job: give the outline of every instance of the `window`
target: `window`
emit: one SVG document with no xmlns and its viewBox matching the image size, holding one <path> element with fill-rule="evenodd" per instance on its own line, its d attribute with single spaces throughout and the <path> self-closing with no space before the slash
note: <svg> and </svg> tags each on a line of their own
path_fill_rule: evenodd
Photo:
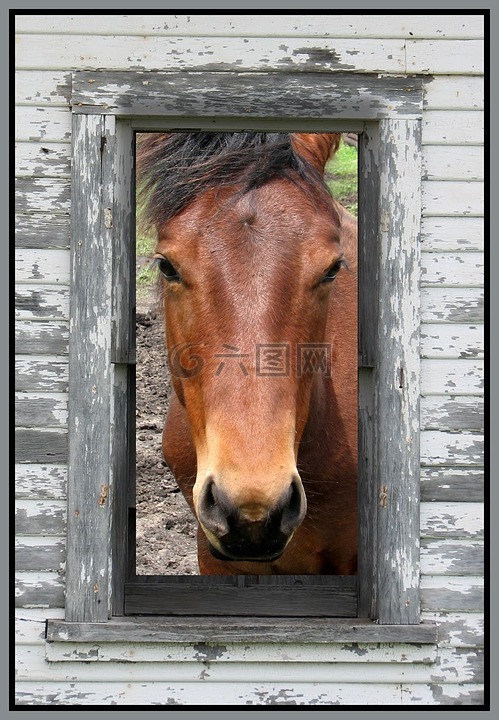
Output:
<svg viewBox="0 0 499 720">
<path fill-rule="evenodd" d="M 82 623 L 103 622 L 127 612 L 143 613 L 152 589 L 127 581 L 126 559 L 128 470 L 132 451 L 129 442 L 133 391 L 133 287 L 132 278 L 133 216 L 133 144 L 135 131 L 173 129 L 348 131 L 359 132 L 361 202 L 359 208 L 359 556 L 357 617 L 377 620 L 380 624 L 414 626 L 410 638 L 434 637 L 417 630 L 419 615 L 419 312 L 420 135 L 422 107 L 422 79 L 325 74 L 261 75 L 256 85 L 250 75 L 227 75 L 222 86 L 216 73 L 181 74 L 152 72 L 144 73 L 77 72 L 73 79 L 72 296 L 70 347 L 70 442 L 66 621 Z M 343 589 L 317 584 L 306 588 L 307 603 L 315 592 L 320 608 L 312 614 L 329 616 L 338 614 L 334 606 Z M 196 605 L 196 614 L 203 614 L 208 591 L 215 605 L 228 589 L 208 582 L 208 588 L 190 595 L 178 589 L 179 608 L 203 593 L 203 603 Z M 256 615 L 258 605 L 243 588 L 232 587 L 229 597 L 241 596 L 240 614 Z M 173 587 L 157 585 L 154 593 L 171 593 Z M 288 602 L 297 588 L 283 590 Z M 262 592 L 274 591 L 271 586 L 260 586 Z"/>
</svg>

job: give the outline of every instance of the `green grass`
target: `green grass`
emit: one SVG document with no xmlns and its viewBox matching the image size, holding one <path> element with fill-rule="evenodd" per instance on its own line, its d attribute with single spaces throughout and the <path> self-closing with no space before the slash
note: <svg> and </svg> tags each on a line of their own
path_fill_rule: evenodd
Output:
<svg viewBox="0 0 499 720">
<path fill-rule="evenodd" d="M 358 154 L 356 148 L 342 143 L 341 147 L 331 161 L 327 164 L 326 169 L 325 178 L 334 198 L 356 216 L 358 212 L 358 178 L 357 180 Z"/>
</svg>

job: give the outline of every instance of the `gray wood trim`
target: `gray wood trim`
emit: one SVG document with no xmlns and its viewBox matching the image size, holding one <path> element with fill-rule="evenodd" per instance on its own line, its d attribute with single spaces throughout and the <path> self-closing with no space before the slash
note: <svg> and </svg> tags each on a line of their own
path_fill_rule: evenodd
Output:
<svg viewBox="0 0 499 720">
<path fill-rule="evenodd" d="M 364 407 L 364 457 L 371 456 L 371 465 L 365 473 L 366 496 L 372 500 L 364 506 L 367 530 L 361 543 L 365 558 L 378 546 L 377 560 L 366 560 L 359 573 L 360 605 L 364 612 L 386 624 L 419 624 L 418 508 L 419 450 L 419 303 L 417 282 L 419 266 L 419 225 L 421 212 L 420 121 L 421 111 L 398 116 L 380 105 L 379 112 L 360 110 L 345 99 L 344 111 L 356 118 L 352 123 L 365 132 L 363 144 L 364 162 L 368 163 L 363 187 L 371 209 L 378 218 L 370 243 L 364 247 L 361 265 L 372 283 L 374 278 L 379 278 L 379 284 L 365 305 L 365 320 L 361 325 L 364 338 L 361 344 L 362 388 Z M 169 125 L 165 113 L 183 128 L 193 117 L 196 129 L 235 129 L 245 127 L 245 117 L 241 110 L 223 103 L 215 115 L 207 118 L 205 105 L 179 106 L 174 110 L 157 103 L 132 111 L 119 90 L 119 103 L 107 108 L 101 107 L 93 125 L 87 120 L 88 133 L 80 144 L 79 152 L 83 159 L 90 148 L 92 154 L 89 175 L 77 186 L 73 180 L 73 207 L 81 197 L 98 197 L 98 188 L 90 179 L 111 168 L 92 146 L 92 133 L 105 132 L 106 112 L 130 116 L 130 128 L 163 129 Z M 124 376 L 115 365 L 111 371 L 112 360 L 124 366 L 131 358 L 129 342 L 127 351 L 126 332 L 114 325 L 112 348 L 107 348 L 100 358 L 106 385 L 103 417 L 118 410 L 123 414 L 126 404 L 123 394 Z M 265 99 L 265 117 L 254 117 L 249 126 L 263 122 L 262 129 L 276 124 L 302 123 L 310 108 L 302 105 L 300 111 L 289 102 L 275 115 L 269 115 L 269 95 Z M 342 122 L 332 110 L 327 93 L 326 101 L 321 97 L 321 113 L 310 112 L 311 129 L 334 129 Z M 98 552 L 100 567 L 107 581 L 109 569 L 104 557 L 109 548 L 104 522 L 92 535 L 94 544 L 104 540 Z M 109 246 L 101 240 L 101 247 L 106 247 L 97 272 L 105 291 L 104 303 L 108 304 L 106 279 L 110 265 Z M 111 300 L 115 321 L 126 304 L 126 288 Z M 83 103 L 74 107 L 75 127 L 77 117 L 90 118 L 98 106 L 88 106 Z M 374 436 L 375 417 L 387 418 L 387 431 Z M 90 602 L 83 614 L 88 621 L 94 612 L 103 620 L 105 613 Z M 99 223 L 86 218 L 88 234 L 99 236 Z M 69 536 L 77 559 L 77 547 L 85 547 L 84 538 L 72 539 L 70 529 Z M 373 219 L 364 213 L 363 230 L 368 234 Z M 75 73 L 74 98 L 85 73 Z M 245 90 L 249 97 L 258 98 L 251 75 L 252 85 Z M 154 593 L 167 595 L 168 585 L 155 586 Z M 115 528 L 126 526 L 122 507 Z M 178 97 L 183 98 L 187 88 L 182 75 Z M 109 484 L 120 474 L 118 466 L 113 464 Z M 101 439 L 109 452 L 110 436 L 106 430 Z M 96 214 L 100 221 L 110 217 L 101 207 Z M 114 552 L 119 552 L 120 529 L 114 539 Z M 80 620 L 75 609 L 68 611 L 68 619 Z M 138 73 L 129 78 L 132 84 L 139 78 L 142 87 L 144 78 Z M 144 598 L 153 591 L 146 583 L 141 591 Z M 211 74 L 204 73 L 198 80 L 213 82 Z M 124 232 L 128 223 L 125 209 L 121 226 Z M 91 73 L 84 77 L 89 80 L 105 80 Z M 261 586 L 257 592 L 273 592 L 274 588 Z M 109 203 L 112 224 L 115 219 L 115 208 Z M 94 257 L 87 267 L 93 267 L 99 251 L 94 249 Z M 156 117 L 143 118 L 145 108 Z M 68 567 L 72 561 L 72 552 L 68 544 Z M 116 233 L 108 232 L 104 239 L 116 238 Z M 119 258 L 113 268 L 125 267 Z M 372 321 L 374 315 L 380 318 L 377 328 Z M 117 398 L 112 398 L 113 377 Z M 73 237 L 73 254 L 79 238 Z M 381 118 L 381 122 L 358 123 Z M 96 452 L 103 462 L 105 454 Z M 125 178 L 121 192 L 128 185 Z M 388 548 L 398 548 L 394 555 Z M 238 588 L 224 588 L 231 593 Z M 77 524 L 70 512 L 71 522 Z M 383 467 L 383 476 L 377 475 Z"/>
<path fill-rule="evenodd" d="M 59 620 L 47 620 L 46 642 L 118 642 L 179 643 L 183 645 L 190 643 L 225 643 L 238 642 L 253 643 L 306 644 L 391 642 L 436 644 L 437 640 L 438 625 L 429 622 L 416 625 L 381 626 L 370 621 L 321 618 L 300 618 L 300 620 L 284 618 L 231 618 L 230 623 L 221 624 L 219 618 L 201 617 L 164 617 L 150 618 L 130 617 L 125 620 L 113 618 L 107 624 L 97 623 L 72 623 Z"/>
<path fill-rule="evenodd" d="M 189 582 L 181 583 L 164 582 L 154 583 L 136 581 L 125 586 L 125 614 L 199 615 L 228 617 L 227 615 L 247 616 L 346 617 L 357 617 L 357 588 L 356 578 L 338 577 L 332 579 L 328 584 L 246 584 L 240 587 L 236 585 Z"/>
<path fill-rule="evenodd" d="M 375 405 L 379 426 L 376 439 L 377 496 L 377 618 L 380 623 L 419 623 L 420 616 L 419 599 L 419 431 L 420 367 L 419 344 L 420 311 L 419 302 L 421 187 L 421 124 L 419 120 L 396 120 L 382 120 L 379 124 L 379 160 L 380 186 L 379 203 L 378 272 L 379 292 L 375 386 Z"/>
<path fill-rule="evenodd" d="M 111 519 L 109 491 L 110 481 L 110 438 L 112 430 L 112 402 L 113 368 L 111 364 L 112 272 L 113 240 L 112 226 L 107 209 L 112 207 L 112 174 L 114 158 L 115 118 L 79 115 L 73 117 L 71 272 L 72 276 L 71 328 L 69 354 L 69 422 L 68 519 L 66 619 L 76 621 L 107 621 L 109 613 L 109 542 Z"/>
<path fill-rule="evenodd" d="M 124 116 L 155 115 L 213 117 L 270 117 L 374 119 L 395 116 L 422 117 L 422 79 L 418 77 L 395 77 L 346 73 L 325 74 L 319 73 L 277 73 L 197 72 L 193 73 L 175 72 L 82 71 L 73 73 L 71 105 L 74 113 L 114 114 Z"/>
</svg>

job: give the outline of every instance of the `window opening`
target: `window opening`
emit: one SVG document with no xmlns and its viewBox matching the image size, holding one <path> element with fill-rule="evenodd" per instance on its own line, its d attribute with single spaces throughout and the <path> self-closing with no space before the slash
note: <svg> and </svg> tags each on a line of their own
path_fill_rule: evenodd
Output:
<svg viewBox="0 0 499 720">
<path fill-rule="evenodd" d="M 185 582 L 191 576 L 199 576 L 197 551 L 199 526 L 198 520 L 186 501 L 172 472 L 165 461 L 161 449 L 161 439 L 166 412 L 172 395 L 172 381 L 171 374 L 182 373 L 185 367 L 191 367 L 199 355 L 194 356 L 194 362 L 187 354 L 181 357 L 169 348 L 170 369 L 167 365 L 166 356 L 163 301 L 172 302 L 173 298 L 167 295 L 171 285 L 176 293 L 181 282 L 175 279 L 174 271 L 170 265 L 165 268 L 157 265 L 166 261 L 159 259 L 157 251 L 163 249 L 163 245 L 157 245 L 157 230 L 147 223 L 147 194 L 139 192 L 137 204 L 136 265 L 136 360 L 136 523 L 136 555 L 135 580 L 157 583 L 177 577 Z M 312 162 L 316 164 L 333 199 L 333 215 L 328 218 L 334 220 L 330 229 L 319 228 L 317 238 L 312 235 L 296 249 L 297 259 L 293 258 L 288 249 L 278 249 L 280 256 L 276 261 L 283 266 L 286 273 L 292 273 L 297 262 L 303 262 L 304 271 L 311 273 L 316 268 L 319 281 L 314 277 L 306 278 L 307 287 L 305 294 L 297 282 L 295 291 L 302 292 L 301 302 L 316 303 L 317 307 L 311 308 L 311 319 L 323 312 L 322 307 L 327 300 L 325 295 L 336 292 L 336 297 L 342 293 L 342 281 L 337 281 L 335 276 L 341 272 L 356 285 L 356 240 L 351 240 L 348 234 L 355 230 L 355 221 L 358 210 L 358 170 L 357 155 L 358 135 L 353 133 L 315 134 L 311 140 L 309 134 L 280 135 L 275 149 L 271 143 L 275 134 L 265 134 L 269 151 L 282 153 L 292 137 L 305 143 L 304 155 L 298 155 L 299 160 L 304 162 L 305 171 L 312 171 L 312 175 L 304 186 L 297 194 L 293 184 L 278 178 L 282 187 L 278 188 L 283 206 L 288 203 L 288 213 L 298 203 L 303 204 L 301 223 L 305 219 L 312 228 L 313 219 L 323 213 L 322 203 L 331 204 L 330 199 L 320 195 L 318 199 L 312 196 L 317 171 L 315 166 L 305 164 L 308 160 L 306 153 L 313 150 Z M 282 378 L 294 374 L 307 374 L 312 384 L 318 380 L 317 375 L 325 375 L 320 380 L 320 388 L 328 387 L 337 368 L 342 362 L 341 354 L 342 346 L 340 341 L 337 348 L 335 344 L 338 333 L 343 331 L 338 322 L 333 332 L 322 338 L 304 336 L 301 343 L 291 343 L 285 333 L 281 336 L 272 338 L 278 342 L 258 342 L 259 338 L 253 338 L 253 347 L 238 348 L 232 336 L 218 336 L 219 346 L 214 344 L 208 350 L 215 359 L 211 372 L 217 378 L 216 389 L 222 393 L 227 389 L 223 381 L 223 374 L 227 377 L 228 388 L 236 375 L 241 374 L 237 393 L 244 392 L 244 383 L 249 372 L 261 373 L 264 391 L 275 378 L 282 383 Z M 298 544 L 295 550 L 290 543 L 286 551 L 290 559 L 291 567 L 296 566 L 297 570 L 292 577 L 286 569 L 281 569 L 280 583 L 299 584 L 317 583 L 319 575 L 338 575 L 331 579 L 333 585 L 341 584 L 341 591 L 355 595 L 355 578 L 356 574 L 355 553 L 357 526 L 355 513 L 351 513 L 339 527 L 335 538 L 327 538 L 325 532 L 317 533 L 303 549 Z M 303 486 L 312 520 L 306 519 L 303 525 L 309 524 L 312 529 L 317 521 L 325 527 L 326 519 L 320 517 L 321 507 L 320 495 L 328 495 L 328 484 L 340 485 L 352 470 L 352 464 L 343 470 L 343 478 L 326 471 L 318 483 L 303 469 Z M 246 586 L 251 583 L 269 583 L 270 579 L 262 577 L 271 570 L 268 562 L 254 563 L 242 565 L 245 577 L 237 579 L 231 576 L 238 561 L 223 561 L 222 565 L 213 562 L 209 554 L 204 561 L 204 573 L 222 573 L 226 567 L 228 572 L 216 578 L 215 582 L 238 583 Z M 242 194 L 243 202 L 249 206 L 236 210 L 236 221 L 237 212 L 248 215 L 241 222 L 261 223 L 260 233 L 265 232 L 265 222 L 275 223 L 274 218 L 268 218 L 270 208 L 257 192 Z M 259 263 L 259 252 L 263 263 L 269 263 L 272 259 L 268 254 L 272 241 L 271 237 L 257 236 L 256 228 L 250 229 L 237 240 L 246 244 L 246 249 L 240 248 L 241 262 L 248 262 L 246 255 L 253 244 L 252 258 L 248 261 Z M 351 311 L 355 322 L 345 328 L 351 348 L 349 361 L 356 364 L 357 354 L 356 340 L 357 336 L 356 310 Z M 176 146 L 180 147 L 185 137 L 196 149 L 201 145 L 201 137 L 206 138 L 207 134 L 179 133 L 176 137 Z M 139 134 L 139 141 L 151 151 L 154 147 L 152 139 L 158 144 L 161 134 Z M 239 133 L 234 143 L 241 145 L 245 142 L 248 146 L 247 154 L 255 153 L 249 133 Z M 290 175 L 295 184 L 298 176 L 292 167 L 290 172 L 288 158 L 277 159 L 283 163 L 281 175 Z M 221 234 L 220 242 L 230 246 L 232 242 L 219 218 L 215 224 Z M 323 428 L 308 433 L 308 442 L 320 445 Z M 339 250 L 338 239 L 330 234 L 339 229 L 340 233 L 347 232 L 343 239 L 349 247 Z M 351 403 L 357 404 L 356 380 L 349 389 Z M 224 212 L 223 200 L 218 199 L 210 209 L 211 214 L 219 212 L 217 202 Z M 219 173 L 224 171 L 223 163 L 228 162 L 218 150 Z M 265 162 L 270 162 L 260 155 L 261 175 L 266 172 Z M 330 560 L 332 556 L 343 559 L 341 565 L 334 566 Z M 223 140 L 227 145 L 233 133 L 224 133 Z M 353 435 L 357 437 L 356 412 L 350 416 L 355 420 Z M 263 282 L 272 290 L 273 279 L 266 278 Z M 356 478 L 350 477 L 349 482 L 353 484 L 353 495 L 356 491 Z M 284 233 L 296 233 L 296 228 L 287 229 L 284 223 Z M 263 133 L 251 133 L 262 143 Z M 343 293 L 352 293 L 348 280 Z M 165 287 L 161 277 L 161 270 L 168 279 Z M 343 556 L 337 549 L 342 541 L 344 546 Z M 324 257 L 315 258 L 313 252 L 321 251 Z M 222 297 L 215 304 L 223 311 Z M 253 480 L 250 472 L 245 481 L 249 485 Z M 279 303 L 280 299 L 274 290 L 274 303 Z M 306 531 L 303 536 L 307 542 L 311 531 Z M 179 184 L 183 179 L 180 173 L 175 180 Z M 255 391 L 251 390 L 248 396 L 250 402 Z M 235 291 L 239 293 L 237 282 L 233 282 Z M 322 221 L 326 224 L 328 217 L 327 211 Z M 343 374 L 340 378 L 351 377 L 351 370 L 347 375 Z M 243 162 L 240 167 L 243 174 L 246 170 Z M 258 174 L 251 181 L 259 183 Z M 345 538 L 337 537 L 341 529 Z M 240 269 L 237 260 L 233 270 Z M 201 362 L 209 362 L 210 358 L 204 357 Z M 308 255 L 306 261 L 301 259 L 304 254 Z M 319 541 L 323 543 L 315 553 Z M 345 260 L 341 257 L 344 251 L 347 256 Z M 261 325 L 259 332 L 264 332 L 265 328 Z M 328 542 L 332 549 L 328 555 Z M 290 286 L 292 277 L 285 283 Z M 300 471 L 300 454 L 297 466 Z M 329 232 L 329 237 L 324 237 L 324 232 Z M 296 358 L 296 362 L 291 358 L 296 352 Z M 271 513 L 268 509 L 266 523 Z M 238 176 L 235 182 L 242 184 Z M 294 302 L 292 295 L 287 301 Z M 358 304 L 355 296 L 352 303 Z M 339 302 L 335 301 L 335 306 L 340 307 Z M 330 511 L 334 514 L 335 508 L 331 507 Z M 324 153 L 331 156 L 326 160 Z M 270 307 L 265 313 L 273 312 Z M 315 261 L 318 267 L 311 267 Z M 329 432 L 336 432 L 333 426 Z M 278 526 L 273 532 L 278 534 Z M 304 453 L 306 463 L 308 454 Z M 177 262 L 181 261 L 177 253 Z M 217 135 L 211 134 L 213 140 Z M 287 261 L 289 268 L 284 267 Z M 271 163 L 277 161 L 270 158 Z M 262 291 L 258 288 L 257 295 Z M 318 408 L 313 413 L 318 414 Z M 344 372 L 339 368 L 338 373 Z"/>
</svg>

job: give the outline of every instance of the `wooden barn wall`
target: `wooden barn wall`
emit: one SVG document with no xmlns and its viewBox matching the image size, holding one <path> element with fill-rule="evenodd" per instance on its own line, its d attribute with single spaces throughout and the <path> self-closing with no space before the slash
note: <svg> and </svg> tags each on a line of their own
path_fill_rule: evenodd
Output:
<svg viewBox="0 0 499 720">
<path fill-rule="evenodd" d="M 311 704 L 476 704 L 483 701 L 483 334 L 483 17 L 470 15 L 363 16 L 350 14 L 342 16 L 172 16 L 168 15 L 120 16 L 18 15 L 16 43 L 16 321 L 16 513 L 17 695 L 19 704 L 122 704 L 172 703 Z M 86 662 L 47 660 L 43 635 L 45 618 L 63 618 L 66 511 L 70 182 L 71 115 L 69 104 L 71 71 L 97 68 L 111 70 L 143 69 L 349 72 L 409 74 L 416 73 L 434 77 L 425 87 L 423 127 L 423 201 L 421 289 L 422 316 L 421 337 L 421 568 L 422 618 L 439 623 L 439 643 L 433 658 L 413 647 L 393 646 L 308 648 L 296 647 L 286 656 L 274 645 L 247 647 L 235 645 L 215 650 L 210 657 L 195 648 L 134 643 L 130 646 L 80 648 Z"/>
</svg>

